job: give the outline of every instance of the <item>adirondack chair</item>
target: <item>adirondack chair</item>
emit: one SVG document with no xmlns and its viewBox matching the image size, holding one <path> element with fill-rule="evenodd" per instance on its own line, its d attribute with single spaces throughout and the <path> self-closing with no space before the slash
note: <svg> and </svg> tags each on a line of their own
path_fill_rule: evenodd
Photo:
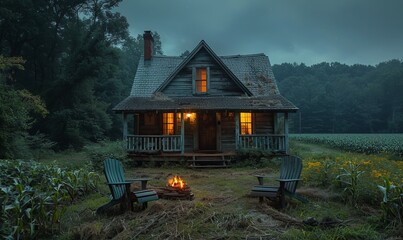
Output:
<svg viewBox="0 0 403 240">
<path fill-rule="evenodd" d="M 131 211 L 135 210 L 134 209 L 133 203 L 136 202 L 142 205 L 143 209 L 147 207 L 147 202 L 157 200 L 159 199 L 157 193 L 153 190 L 146 190 L 147 181 L 150 180 L 149 178 L 125 179 L 124 174 L 122 163 L 120 161 L 113 159 L 108 159 L 104 161 L 104 173 L 109 187 L 111 192 L 111 201 L 108 203 L 98 208 L 96 211 L 97 214 L 103 213 L 107 209 L 117 204 L 121 204 L 121 210 L 127 210 L 130 204 Z M 136 182 L 141 182 L 141 190 L 132 192 L 130 188 L 131 183 Z"/>
<path fill-rule="evenodd" d="M 302 169 L 302 162 L 301 158 L 294 156 L 284 156 L 281 163 L 280 172 L 280 178 L 275 180 L 280 183 L 279 186 L 265 186 L 263 182 L 264 176 L 260 175 L 256 175 L 259 181 L 259 185 L 254 186 L 251 191 L 251 196 L 255 196 L 259 197 L 261 203 L 264 197 L 271 199 L 278 199 L 280 204 L 280 208 L 284 208 L 286 203 L 285 200 L 285 195 L 295 198 L 303 202 L 307 202 L 307 200 L 299 195 L 295 192 L 297 185 L 300 180 L 300 176 Z"/>
</svg>

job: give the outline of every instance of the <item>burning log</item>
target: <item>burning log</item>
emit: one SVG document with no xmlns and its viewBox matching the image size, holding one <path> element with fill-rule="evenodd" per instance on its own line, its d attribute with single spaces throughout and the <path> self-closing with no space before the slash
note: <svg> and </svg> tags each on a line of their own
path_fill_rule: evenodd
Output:
<svg viewBox="0 0 403 240">
<path fill-rule="evenodd" d="M 159 197 L 165 199 L 178 200 L 176 199 L 187 200 L 193 200 L 194 196 L 190 188 L 187 184 L 182 178 L 178 176 L 174 176 L 174 177 L 170 179 L 169 178 L 165 188 L 160 188 L 155 190 L 157 191 Z"/>
<path fill-rule="evenodd" d="M 182 189 L 187 186 L 186 182 L 182 180 L 183 179 L 178 176 L 174 176 L 174 177 L 168 180 L 167 187 L 177 188 L 178 189 Z"/>
</svg>

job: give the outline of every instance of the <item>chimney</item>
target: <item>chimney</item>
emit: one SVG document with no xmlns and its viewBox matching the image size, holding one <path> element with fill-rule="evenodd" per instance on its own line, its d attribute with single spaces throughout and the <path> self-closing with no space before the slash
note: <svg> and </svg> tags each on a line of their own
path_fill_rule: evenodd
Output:
<svg viewBox="0 0 403 240">
<path fill-rule="evenodd" d="M 144 60 L 150 60 L 152 59 L 153 51 L 153 43 L 154 41 L 152 36 L 151 31 L 144 31 L 143 37 L 144 41 Z"/>
</svg>

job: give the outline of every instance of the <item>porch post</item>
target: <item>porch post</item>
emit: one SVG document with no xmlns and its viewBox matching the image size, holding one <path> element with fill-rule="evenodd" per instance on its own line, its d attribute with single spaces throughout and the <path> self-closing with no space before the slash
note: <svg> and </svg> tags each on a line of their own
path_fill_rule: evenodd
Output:
<svg viewBox="0 0 403 240">
<path fill-rule="evenodd" d="M 184 127 L 184 114 L 185 113 L 181 112 L 181 153 L 183 156 L 184 152 L 184 145 L 185 147 L 184 140 L 184 132 L 185 128 Z"/>
<path fill-rule="evenodd" d="M 123 141 L 126 141 L 127 139 L 128 132 L 128 128 L 127 113 L 123 112 L 122 114 L 123 118 Z"/>
<path fill-rule="evenodd" d="M 236 150 L 240 149 L 239 148 L 239 131 L 240 133 L 239 124 L 239 112 L 235 112 L 234 115 L 235 113 L 235 130 L 236 142 L 235 140 L 236 146 Z"/>
<path fill-rule="evenodd" d="M 290 153 L 289 152 L 288 136 L 288 114 L 286 111 L 284 114 L 284 128 L 285 142 L 285 146 L 286 154 Z"/>
<path fill-rule="evenodd" d="M 280 126 L 279 122 L 280 122 L 278 118 L 279 118 L 279 114 L 275 113 L 273 113 L 274 125 L 274 130 L 273 128 L 274 134 L 282 134 L 282 131 L 280 131 Z"/>
</svg>

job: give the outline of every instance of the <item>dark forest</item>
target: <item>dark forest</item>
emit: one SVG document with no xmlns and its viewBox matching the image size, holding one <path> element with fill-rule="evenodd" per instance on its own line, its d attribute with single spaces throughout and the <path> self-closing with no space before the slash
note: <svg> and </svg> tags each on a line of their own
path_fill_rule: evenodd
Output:
<svg viewBox="0 0 403 240">
<path fill-rule="evenodd" d="M 274 65 L 273 69 L 281 94 L 299 107 L 300 111 L 292 116 L 291 132 L 299 133 L 403 133 L 403 62 L 399 60 L 391 60 L 380 63 L 375 66 L 369 66 L 357 64 L 351 66 L 339 63 L 322 63 L 309 66 L 302 64 L 294 64 L 284 63 L 280 65 Z"/>
</svg>

